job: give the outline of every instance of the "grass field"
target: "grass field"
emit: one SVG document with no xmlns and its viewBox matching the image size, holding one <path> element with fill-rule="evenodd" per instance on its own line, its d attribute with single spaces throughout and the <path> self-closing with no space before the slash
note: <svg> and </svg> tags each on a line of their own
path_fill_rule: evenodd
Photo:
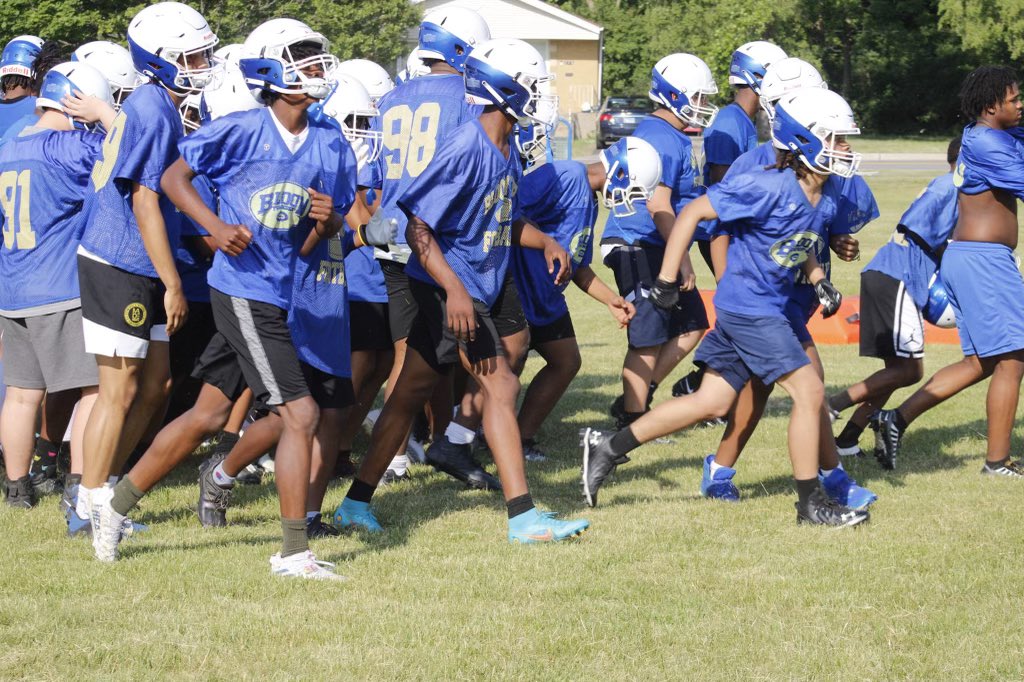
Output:
<svg viewBox="0 0 1024 682">
<path fill-rule="evenodd" d="M 785 446 L 788 400 L 775 396 L 739 467 L 740 504 L 711 503 L 698 497 L 701 458 L 717 443 L 717 429 L 680 432 L 667 444 L 644 446 L 602 491 L 600 508 L 584 510 L 578 487 L 577 429 L 588 425 L 611 426 L 606 407 L 618 393 L 617 373 L 625 341 L 600 308 L 573 290 L 570 295 L 584 358 L 584 369 L 541 433 L 551 460 L 528 468 L 535 498 L 546 508 L 589 518 L 593 527 L 580 541 L 545 547 L 510 546 L 505 540 L 504 506 L 497 495 L 470 491 L 423 467 L 413 467 L 413 481 L 379 492 L 376 505 L 387 531 L 379 537 L 352 535 L 313 544 L 319 558 L 336 561 L 347 583 L 320 584 L 271 578 L 266 558 L 278 549 L 279 529 L 273 486 L 239 489 L 228 529 L 203 531 L 194 518 L 196 459 L 144 501 L 136 517 L 152 531 L 123 545 L 123 560 L 110 567 L 93 561 L 89 543 L 67 541 L 54 497 L 28 513 L 0 508 L 0 534 L 8 548 L 0 556 L 0 679 L 418 680 L 1013 679 L 1024 677 L 1023 617 L 1016 591 L 1024 529 L 1016 520 L 1022 484 L 978 476 L 984 445 L 984 386 L 974 388 L 921 418 L 910 431 L 897 472 L 882 472 L 871 457 L 846 463 L 853 475 L 880 495 L 870 526 L 848 532 L 795 526 L 792 487 Z M 837 266 L 835 280 L 846 293 L 856 293 L 856 275 L 929 177 L 907 173 L 872 177 L 884 216 L 862 234 L 863 262 Z M 823 347 L 830 392 L 874 370 L 878 363 L 858 358 L 854 346 Z M 955 346 L 929 348 L 928 373 L 959 357 Z M 331 488 L 325 505 L 332 509 L 345 492 L 345 485 Z"/>
</svg>

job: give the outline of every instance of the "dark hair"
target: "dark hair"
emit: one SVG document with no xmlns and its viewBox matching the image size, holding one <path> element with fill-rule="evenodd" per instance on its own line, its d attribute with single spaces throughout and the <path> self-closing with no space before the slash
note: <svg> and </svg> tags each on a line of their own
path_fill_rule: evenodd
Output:
<svg viewBox="0 0 1024 682">
<path fill-rule="evenodd" d="M 65 61 L 59 45 L 56 41 L 45 41 L 42 46 L 39 53 L 33 63 L 34 77 L 30 78 L 25 76 L 12 75 L 4 76 L 0 81 L 0 91 L 5 93 L 17 87 L 26 88 L 36 95 L 40 91 L 43 78 L 48 71 L 54 66 Z"/>
<path fill-rule="evenodd" d="M 323 47 L 320 43 L 312 41 L 306 41 L 291 45 L 289 49 L 292 59 L 296 61 L 319 55 L 325 54 Z"/>
<path fill-rule="evenodd" d="M 775 170 L 782 171 L 786 169 L 790 169 L 794 171 L 798 178 L 802 178 L 812 172 L 799 158 L 800 155 L 788 149 L 784 149 L 786 150 L 775 148 L 776 161 L 774 165 L 765 166 L 764 170 Z"/>
<path fill-rule="evenodd" d="M 962 141 L 962 134 L 952 139 L 948 145 L 946 157 L 947 159 L 947 163 L 951 165 L 955 163 L 959 155 Z"/>
<path fill-rule="evenodd" d="M 1003 101 L 1006 96 L 1008 90 L 1019 82 L 1017 74 L 1013 68 L 1006 66 L 983 66 L 976 69 L 966 76 L 962 84 L 959 95 L 962 115 L 969 121 L 973 121 L 979 118 L 986 109 Z"/>
</svg>

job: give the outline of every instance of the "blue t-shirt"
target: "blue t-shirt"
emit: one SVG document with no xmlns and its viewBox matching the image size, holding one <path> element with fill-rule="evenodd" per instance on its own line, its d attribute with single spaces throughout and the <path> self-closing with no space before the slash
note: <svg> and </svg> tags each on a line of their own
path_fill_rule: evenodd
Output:
<svg viewBox="0 0 1024 682">
<path fill-rule="evenodd" d="M 218 250 L 208 277 L 209 286 L 229 295 L 264 302 L 287 310 L 292 294 L 292 279 L 299 250 L 315 223 L 307 217 L 310 207 L 309 187 L 332 196 L 336 212 L 345 216 L 355 199 L 356 161 L 351 148 L 337 129 L 323 123 L 309 122 L 307 138 L 294 154 L 285 145 L 269 107 L 229 114 L 201 128 L 180 141 L 181 155 L 194 173 L 208 176 L 220 199 L 220 216 L 227 224 L 244 224 L 253 234 L 249 245 L 239 256 L 229 256 Z"/>
<path fill-rule="evenodd" d="M 572 270 L 591 264 L 593 249 L 593 230 L 597 215 L 597 207 L 585 164 L 573 161 L 555 161 L 543 165 L 521 179 L 519 190 L 520 211 L 523 217 L 529 219 L 542 231 L 551 236 L 570 254 Z M 529 248 L 513 248 L 513 272 L 525 315 L 530 324 L 540 326 L 553 323 L 568 312 L 563 292 L 567 284 L 555 285 L 542 251 Z"/>
<path fill-rule="evenodd" d="M 964 128 L 960 153 L 954 176 L 954 183 L 962 193 L 972 195 L 993 189 L 1000 189 L 1010 192 L 1019 199 L 1024 200 L 1024 128 L 1018 127 L 1007 130 L 999 130 L 971 123 Z"/>
<path fill-rule="evenodd" d="M 340 377 L 351 377 L 350 324 L 344 255 L 341 234 L 321 241 L 309 256 L 297 258 L 291 304 L 288 320 L 289 330 L 299 359 L 329 374 Z"/>
<path fill-rule="evenodd" d="M 374 166 L 372 186 L 382 190 L 379 209 L 387 219 L 398 220 L 397 243 L 406 245 L 405 229 L 408 220 L 397 203 L 443 148 L 445 138 L 455 128 L 478 117 L 483 108 L 466 103 L 464 77 L 456 74 L 426 75 L 402 84 L 383 96 L 378 103 L 380 114 L 375 121 L 383 135 L 381 152 Z M 378 258 L 405 262 L 409 256 L 408 247 L 377 253 Z"/>
<path fill-rule="evenodd" d="M 17 137 L 25 129 L 35 125 L 39 118 L 34 112 L 21 117 L 13 122 L 0 137 L 0 146 Z"/>
<path fill-rule="evenodd" d="M 81 131 L 40 130 L 20 137 L 0 148 L 0 211 L 3 223 L 3 239 L 0 251 L 0 312 L 8 313 L 18 311 L 24 316 L 78 307 L 79 291 L 76 252 L 81 234 L 83 205 L 87 189 L 89 173 L 104 141 L 101 135 Z"/>
<path fill-rule="evenodd" d="M 181 240 L 175 252 L 175 262 L 182 284 L 182 289 L 187 301 L 201 303 L 210 303 L 210 291 L 206 276 L 212 264 L 212 258 L 207 258 L 200 252 L 196 252 L 194 244 L 195 238 L 209 236 L 206 230 L 186 216 L 182 215 Z M 218 202 L 212 185 L 205 175 L 197 175 L 192 179 L 192 184 L 206 205 L 216 213 Z"/>
<path fill-rule="evenodd" d="M 153 278 L 158 276 L 144 245 L 132 207 L 132 185 L 136 183 L 160 194 L 160 205 L 172 253 L 176 250 L 180 234 L 180 217 L 173 205 L 161 192 L 160 181 L 163 173 L 178 157 L 177 143 L 184 134 L 179 112 L 167 91 L 161 85 L 147 84 L 137 89 L 125 102 L 107 133 L 100 158 L 95 163 L 90 179 L 91 194 L 86 201 L 86 225 L 81 244 L 87 251 L 119 269 Z"/>
<path fill-rule="evenodd" d="M 384 276 L 381 267 L 373 255 L 373 249 L 364 247 L 352 250 L 345 258 L 344 262 L 350 300 L 363 302 L 386 303 L 388 299 Z"/>
<path fill-rule="evenodd" d="M 691 143 L 685 134 L 660 117 L 649 115 L 640 122 L 633 135 L 650 143 L 660 153 L 662 164 L 662 174 L 661 183 L 670 188 L 673 211 L 677 215 L 686 204 L 704 193 L 698 166 Z M 609 214 L 602 238 L 602 244 L 635 244 L 642 243 L 664 246 L 664 240 L 658 231 L 644 201 L 634 201 L 635 213 L 629 216 L 621 217 Z"/>
<path fill-rule="evenodd" d="M 32 96 L 24 96 L 10 100 L 4 100 L 0 99 L 0 136 L 3 136 L 14 123 L 27 116 L 33 115 L 36 105 L 36 98 Z"/>
<path fill-rule="evenodd" d="M 947 173 L 932 180 L 901 217 L 899 224 L 910 230 L 928 244 L 931 254 L 898 230 L 894 231 L 890 241 L 883 245 L 864 269 L 881 272 L 903 282 L 914 303 L 921 309 L 927 304 L 930 278 L 939 265 L 935 256 L 953 234 L 958 218 L 957 189 L 954 185 L 953 173 Z"/>
<path fill-rule="evenodd" d="M 444 140 L 427 169 L 417 177 L 397 202 L 408 217 L 416 216 L 430 227 L 448 264 L 463 283 L 471 297 L 482 301 L 488 308 L 495 302 L 502 288 L 510 259 L 511 225 L 519 217 L 518 188 L 522 173 L 518 154 L 511 148 L 507 160 L 486 135 L 478 119 L 455 128 Z M 414 254 L 407 263 L 406 272 L 408 276 L 434 284 Z"/>
<path fill-rule="evenodd" d="M 703 133 L 703 153 L 705 160 L 703 171 L 705 187 L 712 185 L 710 175 L 711 165 L 731 166 L 742 155 L 757 147 L 757 133 L 754 123 L 739 104 L 733 102 L 719 111 L 712 123 Z"/>
<path fill-rule="evenodd" d="M 829 196 L 823 192 L 816 208 L 809 203 L 793 171 L 765 170 L 730 176 L 708 189 L 709 200 L 721 220 L 730 223 L 731 238 L 727 255 L 727 265 L 714 297 L 716 308 L 739 314 L 755 316 L 781 316 L 794 288 L 795 277 L 810 253 L 823 238 L 835 214 L 835 205 Z"/>
</svg>

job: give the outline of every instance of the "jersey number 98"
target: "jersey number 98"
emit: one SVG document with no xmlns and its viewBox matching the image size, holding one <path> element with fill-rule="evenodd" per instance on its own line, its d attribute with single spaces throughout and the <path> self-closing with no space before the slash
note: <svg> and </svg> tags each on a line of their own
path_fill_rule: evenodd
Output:
<svg viewBox="0 0 1024 682">
<path fill-rule="evenodd" d="M 436 149 L 440 107 L 437 102 L 424 102 L 418 106 L 414 112 L 405 104 L 395 106 L 386 112 L 383 122 L 383 144 L 385 149 L 387 169 L 386 178 L 390 180 L 396 180 L 402 177 L 403 170 L 412 178 L 418 177 L 431 161 Z"/>
<path fill-rule="evenodd" d="M 20 172 L 12 170 L 0 174 L 0 206 L 5 217 L 3 225 L 3 243 L 9 249 L 29 250 L 36 248 L 36 236 L 31 226 L 30 217 L 30 192 L 31 170 L 24 170 Z"/>
</svg>

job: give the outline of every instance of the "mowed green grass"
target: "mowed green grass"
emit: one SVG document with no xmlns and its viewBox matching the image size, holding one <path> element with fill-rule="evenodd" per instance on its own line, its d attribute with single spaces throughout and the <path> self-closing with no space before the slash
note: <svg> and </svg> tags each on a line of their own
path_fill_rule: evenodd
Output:
<svg viewBox="0 0 1024 682">
<path fill-rule="evenodd" d="M 498 495 L 470 491 L 422 466 L 412 468 L 413 481 L 379 492 L 375 505 L 387 531 L 378 538 L 355 534 L 312 544 L 319 557 L 336 562 L 347 583 L 323 584 L 272 578 L 266 562 L 280 542 L 274 487 L 240 488 L 227 530 L 201 530 L 194 516 L 196 460 L 190 462 L 145 500 L 136 516 L 152 531 L 123 545 L 123 559 L 113 567 L 94 562 L 88 542 L 66 540 L 55 497 L 28 513 L 0 508 L 0 574 L 0 679 L 75 680 L 363 680 L 1020 679 L 1024 671 L 1018 579 L 1024 535 L 1017 513 L 1024 490 L 1020 483 L 978 476 L 985 441 L 984 386 L 975 387 L 921 418 L 910 431 L 897 472 L 882 472 L 871 457 L 845 463 L 854 476 L 881 496 L 868 526 L 850 531 L 796 527 L 786 443 L 788 401 L 779 393 L 739 465 L 740 504 L 708 502 L 698 496 L 701 459 L 716 446 L 718 430 L 698 429 L 675 434 L 671 443 L 645 445 L 601 492 L 601 507 L 585 510 L 579 493 L 577 431 L 586 426 L 610 427 L 607 406 L 619 391 L 617 376 L 626 341 L 600 306 L 570 290 L 585 367 L 541 433 L 551 460 L 527 467 L 535 498 L 543 507 L 590 519 L 593 528 L 579 541 L 552 546 L 510 546 L 505 539 L 504 507 Z M 856 275 L 928 176 L 872 177 L 884 216 L 862 235 L 866 250 L 862 263 L 837 266 L 836 279 L 847 293 L 856 293 Z M 857 357 L 856 347 L 822 347 L 830 393 L 872 371 L 879 363 Z M 928 372 L 959 358 L 956 346 L 929 348 Z M 331 488 L 325 506 L 333 510 L 347 487 Z"/>
</svg>

